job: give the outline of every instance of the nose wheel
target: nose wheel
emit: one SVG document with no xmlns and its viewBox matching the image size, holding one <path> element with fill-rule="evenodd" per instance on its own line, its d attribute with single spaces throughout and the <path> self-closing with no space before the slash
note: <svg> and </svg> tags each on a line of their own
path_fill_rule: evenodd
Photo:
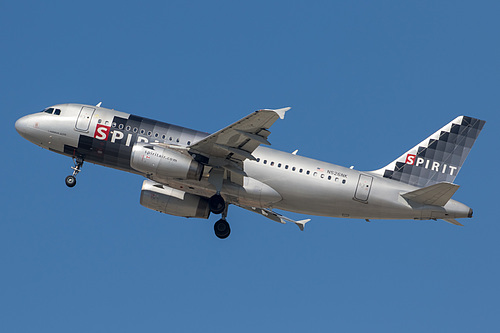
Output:
<svg viewBox="0 0 500 333">
<path fill-rule="evenodd" d="M 66 185 L 71 188 L 75 186 L 76 184 L 76 175 L 80 172 L 83 165 L 84 161 L 82 157 L 75 157 L 73 158 L 74 164 L 74 166 L 70 168 L 73 169 L 73 174 L 66 177 L 65 180 Z"/>
<path fill-rule="evenodd" d="M 68 187 L 74 187 L 76 184 L 76 177 L 75 177 L 71 175 L 70 175 L 65 178 L 65 182 Z"/>
</svg>

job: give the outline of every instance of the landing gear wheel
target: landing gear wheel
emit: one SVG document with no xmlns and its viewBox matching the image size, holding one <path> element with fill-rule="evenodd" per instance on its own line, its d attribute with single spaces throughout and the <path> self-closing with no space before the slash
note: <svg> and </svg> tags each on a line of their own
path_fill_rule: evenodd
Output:
<svg viewBox="0 0 500 333">
<path fill-rule="evenodd" d="M 227 238 L 230 234 L 231 230 L 230 229 L 229 223 L 225 220 L 224 219 L 220 219 L 214 224 L 214 228 L 215 234 L 218 238 L 223 239 Z"/>
<path fill-rule="evenodd" d="M 214 194 L 209 200 L 209 205 L 210 211 L 214 214 L 219 214 L 223 213 L 226 207 L 226 205 L 225 201 L 221 195 L 219 194 Z"/>
<path fill-rule="evenodd" d="M 71 175 L 66 177 L 65 182 L 68 187 L 74 187 L 76 184 L 76 178 L 73 176 Z"/>
</svg>

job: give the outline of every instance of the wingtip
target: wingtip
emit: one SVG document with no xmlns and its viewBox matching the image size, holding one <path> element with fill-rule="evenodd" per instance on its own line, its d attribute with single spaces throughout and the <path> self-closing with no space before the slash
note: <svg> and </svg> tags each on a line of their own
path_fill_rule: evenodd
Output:
<svg viewBox="0 0 500 333">
<path fill-rule="evenodd" d="M 308 222 L 312 220 L 310 219 L 304 219 L 306 220 L 295 221 L 293 222 L 297 225 L 301 231 L 304 231 L 305 225 Z"/>
<path fill-rule="evenodd" d="M 280 118 L 280 119 L 284 119 L 285 115 L 286 112 L 292 108 L 290 107 L 287 107 L 283 108 L 272 110 L 277 113 Z"/>
</svg>

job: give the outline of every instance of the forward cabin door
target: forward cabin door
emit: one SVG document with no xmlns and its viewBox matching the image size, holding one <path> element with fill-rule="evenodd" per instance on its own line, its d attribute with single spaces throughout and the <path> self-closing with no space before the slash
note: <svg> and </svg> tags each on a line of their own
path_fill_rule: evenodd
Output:
<svg viewBox="0 0 500 333">
<path fill-rule="evenodd" d="M 359 178 L 354 197 L 355 199 L 360 201 L 367 202 L 368 200 L 371 189 L 373 178 L 373 177 L 361 174 L 360 174 Z"/>
<path fill-rule="evenodd" d="M 75 128 L 79 131 L 83 131 L 87 132 L 89 128 L 91 119 L 95 111 L 95 108 L 87 107 L 82 107 L 82 108 L 76 122 Z"/>
</svg>

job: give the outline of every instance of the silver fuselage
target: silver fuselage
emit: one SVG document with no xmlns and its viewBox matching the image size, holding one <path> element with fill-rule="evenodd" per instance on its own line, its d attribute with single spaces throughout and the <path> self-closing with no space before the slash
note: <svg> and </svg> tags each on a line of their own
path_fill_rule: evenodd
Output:
<svg viewBox="0 0 500 333">
<path fill-rule="evenodd" d="M 235 185 L 229 180 L 225 180 L 221 193 L 229 203 L 262 208 L 275 208 L 304 214 L 335 217 L 374 219 L 430 219 L 471 217 L 471 208 L 452 199 L 443 207 L 413 203 L 403 198 L 400 194 L 419 189 L 398 181 L 384 178 L 372 172 L 364 172 L 260 146 L 253 153 L 258 161 L 244 161 L 244 170 L 247 175 L 243 185 Z M 155 142 L 186 147 L 204 138 L 209 134 L 104 108 L 79 104 L 62 104 L 51 107 L 62 110 L 59 116 L 42 112 L 25 116 L 16 122 L 16 129 L 26 139 L 46 149 L 69 156 L 83 156 L 85 161 L 142 175 L 130 165 L 132 149 L 135 143 Z M 190 193 L 208 197 L 215 193 L 215 189 L 208 181 L 206 171 L 201 180 L 187 180 L 171 178 L 155 179 L 154 175 L 143 175 L 169 186 Z M 95 112 L 87 118 L 82 115 L 82 107 L 94 108 Z M 98 130 L 104 126 L 109 130 Z M 260 193 L 257 200 L 255 195 L 256 192 Z"/>
</svg>

